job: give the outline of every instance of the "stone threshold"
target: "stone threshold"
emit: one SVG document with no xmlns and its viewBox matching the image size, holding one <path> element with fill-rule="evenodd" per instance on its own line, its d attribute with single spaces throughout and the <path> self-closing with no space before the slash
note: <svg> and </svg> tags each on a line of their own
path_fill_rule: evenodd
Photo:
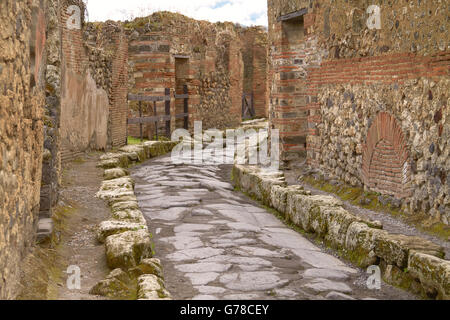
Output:
<svg viewBox="0 0 450 320">
<path fill-rule="evenodd" d="M 392 234 L 384 230 L 382 224 L 356 216 L 344 209 L 342 201 L 331 196 L 317 195 L 312 195 L 301 186 L 288 186 L 284 174 L 280 172 L 269 172 L 257 167 L 235 165 L 232 174 L 232 179 L 236 187 L 250 196 L 260 201 L 265 205 L 276 210 L 288 220 L 305 231 L 314 234 L 321 239 L 330 247 L 338 251 L 341 256 L 347 259 L 359 267 L 364 268 L 374 265 L 378 265 L 382 272 L 383 280 L 387 283 L 407 290 L 424 298 L 450 300 L 450 261 L 443 259 L 445 255 L 442 247 L 420 237 Z"/>
</svg>

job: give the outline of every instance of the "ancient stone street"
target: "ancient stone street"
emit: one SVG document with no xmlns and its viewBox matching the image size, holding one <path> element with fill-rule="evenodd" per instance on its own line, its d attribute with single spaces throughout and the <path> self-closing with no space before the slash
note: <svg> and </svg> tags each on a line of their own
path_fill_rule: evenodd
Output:
<svg viewBox="0 0 450 320">
<path fill-rule="evenodd" d="M 88 0 L 0 0 L 0 52 L 0 299 L 120 300 L 204 300 L 290 300 L 450 300 L 450 50 L 448 1 L 255 0 L 165 1 L 112 1 Z M 166 319 L 178 318 L 166 313 Z"/>
<path fill-rule="evenodd" d="M 141 208 L 147 220 L 155 242 L 157 254 L 164 266 L 167 289 L 178 299 L 371 299 L 376 298 L 393 299 L 412 298 L 408 294 L 384 285 L 381 291 L 368 290 L 366 284 L 367 276 L 357 269 L 349 266 L 311 242 L 299 233 L 289 228 L 271 213 L 233 188 L 229 182 L 230 176 L 229 168 L 212 166 L 173 165 L 169 157 L 163 157 L 143 164 L 134 170 L 133 177 L 136 181 L 135 191 Z"/>
</svg>

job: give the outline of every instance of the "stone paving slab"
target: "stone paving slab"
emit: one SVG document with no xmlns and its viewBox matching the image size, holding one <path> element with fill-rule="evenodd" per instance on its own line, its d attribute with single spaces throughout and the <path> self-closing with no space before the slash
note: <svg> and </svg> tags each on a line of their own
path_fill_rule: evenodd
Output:
<svg viewBox="0 0 450 320">
<path fill-rule="evenodd" d="M 175 299 L 209 300 L 220 299 L 319 299 L 339 300 L 344 299 L 411 299 L 410 295 L 387 286 L 378 291 L 373 291 L 362 285 L 368 276 L 326 252 L 299 233 L 289 228 L 268 211 L 239 192 L 233 191 L 229 179 L 220 178 L 231 175 L 228 167 L 184 165 L 173 165 L 169 156 L 152 160 L 135 168 L 132 175 L 136 182 L 135 190 L 141 209 L 147 220 L 150 231 L 154 232 L 155 249 L 164 267 L 166 285 Z"/>
</svg>

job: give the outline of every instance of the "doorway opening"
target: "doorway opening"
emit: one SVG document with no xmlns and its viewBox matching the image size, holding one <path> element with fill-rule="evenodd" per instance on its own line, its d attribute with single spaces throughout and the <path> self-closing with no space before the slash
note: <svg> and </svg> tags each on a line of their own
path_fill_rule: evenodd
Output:
<svg viewBox="0 0 450 320">
<path fill-rule="evenodd" d="M 176 56 L 175 59 L 175 80 L 176 84 L 175 91 L 177 95 L 187 94 L 185 87 L 187 84 L 189 77 L 189 58 L 184 56 Z M 175 99 L 175 114 L 182 114 L 186 112 L 185 108 L 185 104 L 183 99 Z M 177 118 L 176 121 L 176 128 L 185 128 L 185 122 L 184 118 Z"/>
</svg>

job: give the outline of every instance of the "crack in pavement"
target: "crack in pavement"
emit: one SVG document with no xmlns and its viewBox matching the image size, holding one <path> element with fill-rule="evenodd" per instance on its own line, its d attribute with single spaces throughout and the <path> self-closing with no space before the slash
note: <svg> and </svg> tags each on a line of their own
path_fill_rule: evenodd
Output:
<svg viewBox="0 0 450 320">
<path fill-rule="evenodd" d="M 368 275 L 356 268 L 350 266 L 322 249 L 297 232 L 289 228 L 268 211 L 242 194 L 234 191 L 228 179 L 222 178 L 229 175 L 229 166 L 173 165 L 169 156 L 152 160 L 134 168 L 132 176 L 136 179 L 136 192 L 140 206 L 148 222 L 150 230 L 156 232 L 155 249 L 164 267 L 167 287 L 176 299 L 346 299 L 412 299 L 410 294 L 384 284 L 381 290 L 369 290 L 365 285 Z"/>
</svg>

